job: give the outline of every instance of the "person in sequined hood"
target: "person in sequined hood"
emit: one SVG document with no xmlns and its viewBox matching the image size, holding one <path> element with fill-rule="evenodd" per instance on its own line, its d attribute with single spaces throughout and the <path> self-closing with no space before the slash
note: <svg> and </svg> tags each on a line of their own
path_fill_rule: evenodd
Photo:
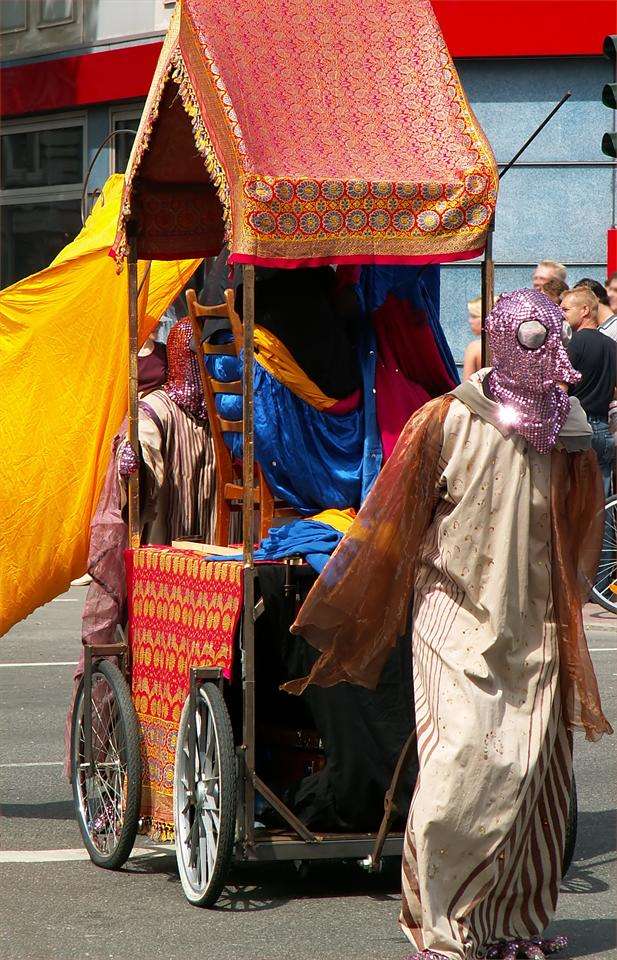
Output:
<svg viewBox="0 0 617 960">
<path fill-rule="evenodd" d="M 214 458 L 203 393 L 196 356 L 191 350 L 192 328 L 190 320 L 186 318 L 175 323 L 170 331 L 167 343 L 168 377 L 161 389 L 149 394 L 139 402 L 139 456 L 125 439 L 118 446 L 117 459 L 119 477 L 124 481 L 141 466 L 143 491 L 141 515 L 144 526 L 141 542 L 167 544 L 176 539 L 204 539 L 208 542 L 211 534 L 214 485 Z M 125 486 L 121 484 L 121 504 L 125 503 Z"/>
<path fill-rule="evenodd" d="M 571 409 L 571 401 L 563 387 L 576 384 L 582 378 L 570 362 L 566 348 L 572 334 L 561 309 L 540 291 L 523 289 L 501 296 L 486 322 L 491 352 L 492 368 L 483 381 L 485 394 L 498 404 L 498 416 L 501 423 L 511 426 L 520 436 L 525 437 L 539 453 L 548 453 L 553 447 Z"/>
<path fill-rule="evenodd" d="M 566 945 L 563 938 L 543 939 L 543 932 L 554 915 L 566 854 L 572 781 L 572 729 L 582 728 L 590 741 L 612 732 L 602 710 L 581 616 L 585 585 L 592 582 L 602 543 L 602 484 L 588 424 L 577 398 L 569 397 L 564 387 L 578 380 L 564 346 L 570 332 L 558 307 L 539 291 L 519 290 L 501 297 L 487 321 L 492 367 L 478 372 L 452 392 L 425 405 L 406 425 L 394 450 L 351 527 L 305 601 L 292 629 L 321 652 L 309 676 L 286 685 L 287 692 L 299 694 L 311 683 L 326 687 L 344 680 L 374 689 L 391 649 L 408 628 L 408 611 L 412 609 L 412 653 L 419 773 L 405 832 L 400 925 L 422 960 L 484 960 L 488 958 L 544 958 Z"/>
</svg>

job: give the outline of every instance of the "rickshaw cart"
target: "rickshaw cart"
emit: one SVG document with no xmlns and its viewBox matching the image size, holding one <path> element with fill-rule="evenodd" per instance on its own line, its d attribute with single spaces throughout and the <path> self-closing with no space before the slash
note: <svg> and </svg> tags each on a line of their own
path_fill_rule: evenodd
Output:
<svg viewBox="0 0 617 960">
<path fill-rule="evenodd" d="M 382 855 L 401 854 L 402 836 L 387 836 L 396 807 L 396 783 L 414 743 L 411 737 L 397 765 L 380 834 L 328 835 L 311 832 L 257 775 L 255 733 L 255 622 L 261 611 L 255 600 L 254 526 L 255 486 L 253 386 L 254 266 L 290 268 L 328 264 L 429 264 L 480 256 L 496 202 L 497 172 L 490 148 L 466 100 L 428 0 L 362 0 L 318 7 L 303 0 L 213 4 L 200 0 L 180 0 L 172 17 L 129 163 L 114 254 L 121 269 L 126 258 L 130 298 L 129 440 L 137 450 L 137 369 L 139 290 L 147 270 L 144 261 L 215 256 L 228 239 L 232 262 L 243 265 L 243 519 L 242 616 L 237 638 L 242 690 L 242 739 L 234 745 L 225 701 L 223 669 L 204 663 L 186 665 L 188 694 L 178 727 L 174 795 L 177 857 L 184 889 L 191 903 L 210 906 L 219 895 L 231 860 L 363 859 L 375 869 Z M 103 867 L 119 867 L 130 853 L 138 825 L 140 784 L 139 725 L 122 672 L 103 659 L 115 655 L 130 678 L 131 640 L 108 647 L 86 647 L 85 676 L 76 704 L 73 728 L 73 780 L 79 824 L 92 859 Z M 288 830 L 255 830 L 255 791 L 278 810 Z M 133 556 L 140 548 L 139 493 L 136 476 L 129 485 L 129 547 Z"/>
</svg>

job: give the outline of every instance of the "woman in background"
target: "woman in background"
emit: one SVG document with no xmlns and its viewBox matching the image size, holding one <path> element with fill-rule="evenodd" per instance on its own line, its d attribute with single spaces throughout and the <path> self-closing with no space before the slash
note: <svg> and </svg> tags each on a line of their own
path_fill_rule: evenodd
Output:
<svg viewBox="0 0 617 960">
<path fill-rule="evenodd" d="M 478 297 L 468 302 L 468 320 L 471 331 L 476 338 L 467 345 L 464 356 L 463 381 L 467 381 L 473 374 L 480 370 L 482 365 L 481 352 L 481 298 Z"/>
</svg>

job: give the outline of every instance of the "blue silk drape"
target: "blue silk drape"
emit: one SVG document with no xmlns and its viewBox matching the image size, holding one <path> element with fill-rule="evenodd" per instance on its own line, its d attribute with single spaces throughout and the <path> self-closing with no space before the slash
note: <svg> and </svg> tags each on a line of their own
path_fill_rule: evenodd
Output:
<svg viewBox="0 0 617 960">
<path fill-rule="evenodd" d="M 300 399 L 255 361 L 254 370 L 255 454 L 273 494 L 301 512 L 310 515 L 327 508 L 360 507 L 381 468 L 382 452 L 376 412 L 375 387 L 377 348 L 371 317 L 391 293 L 425 313 L 444 365 L 457 383 L 456 367 L 439 322 L 439 267 L 363 267 L 356 291 L 362 307 L 357 334 L 357 346 L 363 385 L 363 402 L 360 409 L 340 416 L 319 411 Z M 208 366 L 215 379 L 229 381 L 242 379 L 242 357 L 208 357 Z M 236 395 L 218 394 L 216 400 L 218 411 L 225 419 L 238 420 L 242 418 L 242 398 Z M 228 433 L 225 438 L 234 456 L 240 459 L 242 454 L 242 436 Z"/>
</svg>

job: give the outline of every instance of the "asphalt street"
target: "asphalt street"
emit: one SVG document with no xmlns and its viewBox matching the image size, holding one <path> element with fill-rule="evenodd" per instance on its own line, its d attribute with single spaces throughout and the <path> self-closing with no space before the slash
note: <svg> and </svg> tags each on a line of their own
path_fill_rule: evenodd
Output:
<svg viewBox="0 0 617 960">
<path fill-rule="evenodd" d="M 74 589 L 38 611 L 0 640 L 0 806 L 0 959 L 5 960 L 177 960 L 201 956 L 216 960 L 402 960 L 412 952 L 396 926 L 399 891 L 397 872 L 369 878 L 355 864 L 321 864 L 304 876 L 290 864 L 237 869 L 216 909 L 205 912 L 189 906 L 183 897 L 173 853 L 140 847 L 121 873 L 98 870 L 85 857 L 62 764 L 64 725 L 74 665 L 79 653 L 80 618 L 85 589 Z M 573 866 L 563 883 L 557 916 L 550 932 L 571 937 L 566 957 L 617 960 L 615 929 L 615 858 L 617 765 L 614 741 L 605 738 L 599 745 L 575 741 L 575 764 L 580 808 L 578 838 Z M 607 715 L 616 724 L 617 621 L 595 608 L 587 608 L 588 635 Z"/>
</svg>

